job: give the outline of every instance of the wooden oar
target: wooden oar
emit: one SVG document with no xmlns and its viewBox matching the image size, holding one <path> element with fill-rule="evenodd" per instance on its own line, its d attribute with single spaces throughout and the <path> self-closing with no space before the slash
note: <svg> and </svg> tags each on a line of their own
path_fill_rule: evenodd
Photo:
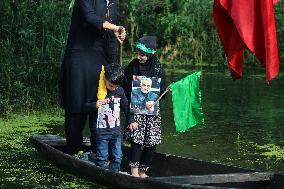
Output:
<svg viewBox="0 0 284 189">
<path fill-rule="evenodd" d="M 123 43 L 119 43 L 119 62 L 121 66 L 122 64 L 122 49 Z"/>
<path fill-rule="evenodd" d="M 120 42 L 119 43 L 119 50 L 118 48 L 119 52 L 119 64 L 122 65 L 122 53 L 123 41 L 122 41 Z M 119 34 L 123 34 L 122 33 L 124 29 L 123 27 L 120 27 L 119 32 Z"/>
</svg>

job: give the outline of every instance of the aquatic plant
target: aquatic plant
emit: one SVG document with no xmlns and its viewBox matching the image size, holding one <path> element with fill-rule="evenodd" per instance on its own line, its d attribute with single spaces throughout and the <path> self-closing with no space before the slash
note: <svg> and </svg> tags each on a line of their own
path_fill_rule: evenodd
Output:
<svg viewBox="0 0 284 189">
<path fill-rule="evenodd" d="M 40 156 L 36 151 L 31 143 L 29 138 L 34 134 L 40 134 L 55 133 L 54 130 L 63 129 L 63 111 L 58 108 L 53 108 L 47 111 L 37 112 L 32 112 L 28 115 L 18 114 L 11 114 L 8 119 L 0 118 L 0 155 L 1 159 L 0 164 L 0 188 L 69 188 L 100 188 L 100 186 L 94 184 L 67 173 L 53 165 L 43 157 Z"/>
<path fill-rule="evenodd" d="M 281 147 L 274 144 L 268 144 L 264 145 L 256 145 L 257 148 L 264 151 L 260 154 L 268 158 L 269 159 L 276 159 L 277 161 L 284 160 L 284 147 Z"/>
</svg>

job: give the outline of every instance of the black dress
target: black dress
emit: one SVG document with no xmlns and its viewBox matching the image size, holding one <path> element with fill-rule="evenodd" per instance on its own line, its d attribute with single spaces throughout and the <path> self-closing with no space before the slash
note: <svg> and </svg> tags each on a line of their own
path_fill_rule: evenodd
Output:
<svg viewBox="0 0 284 189">
<path fill-rule="evenodd" d="M 159 110 L 156 115 L 134 114 L 133 118 L 139 125 L 138 129 L 134 130 L 127 128 L 125 130 L 124 136 L 127 141 L 131 142 L 148 147 L 151 147 L 161 143 L 161 115 Z M 160 89 L 160 95 L 165 91 L 165 82 L 164 71 L 159 61 L 156 56 L 157 55 L 152 55 L 146 63 L 141 64 L 138 59 L 133 59 L 125 69 L 125 78 L 123 87 L 125 91 L 126 96 L 131 103 L 131 97 L 132 83 L 133 75 L 139 76 L 154 77 L 161 78 Z"/>
<path fill-rule="evenodd" d="M 98 85 L 99 75 L 102 66 L 117 61 L 117 41 L 113 31 L 103 29 L 102 24 L 106 20 L 114 24 L 117 22 L 117 12 L 118 2 L 115 0 L 105 1 L 107 0 L 75 0 L 68 39 L 65 53 L 61 68 L 59 84 L 59 90 L 60 104 L 62 108 L 71 113 L 85 113 L 84 105 L 88 100 L 92 99 L 92 100 L 96 99 Z"/>
</svg>

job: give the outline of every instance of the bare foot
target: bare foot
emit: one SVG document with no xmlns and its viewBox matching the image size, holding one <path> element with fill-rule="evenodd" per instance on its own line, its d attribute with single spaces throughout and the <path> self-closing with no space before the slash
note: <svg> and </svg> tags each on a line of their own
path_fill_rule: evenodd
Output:
<svg viewBox="0 0 284 189">
<path fill-rule="evenodd" d="M 138 172 L 138 168 L 132 168 L 131 166 L 131 175 L 135 177 L 140 177 L 139 173 Z"/>
<path fill-rule="evenodd" d="M 138 170 L 140 171 L 138 172 L 141 179 L 142 178 L 148 178 L 149 177 L 145 172 L 145 171 Z"/>
<path fill-rule="evenodd" d="M 140 177 L 140 175 L 138 174 L 131 174 L 131 176 L 136 177 Z"/>
</svg>

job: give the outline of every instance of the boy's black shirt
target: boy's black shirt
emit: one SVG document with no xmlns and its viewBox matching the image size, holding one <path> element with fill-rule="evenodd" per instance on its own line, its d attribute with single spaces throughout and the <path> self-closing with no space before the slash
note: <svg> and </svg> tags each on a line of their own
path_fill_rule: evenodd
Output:
<svg viewBox="0 0 284 189">
<path fill-rule="evenodd" d="M 122 87 L 118 87 L 116 90 L 112 91 L 107 90 L 107 95 L 105 99 L 105 102 L 101 108 L 96 108 L 96 102 L 87 102 L 85 108 L 86 106 L 86 111 L 94 113 L 93 114 L 93 123 L 92 123 L 95 134 L 119 134 L 120 132 L 120 111 L 121 109 L 124 113 L 126 118 L 126 124 L 131 123 L 132 117 L 129 112 L 129 104 Z"/>
</svg>

